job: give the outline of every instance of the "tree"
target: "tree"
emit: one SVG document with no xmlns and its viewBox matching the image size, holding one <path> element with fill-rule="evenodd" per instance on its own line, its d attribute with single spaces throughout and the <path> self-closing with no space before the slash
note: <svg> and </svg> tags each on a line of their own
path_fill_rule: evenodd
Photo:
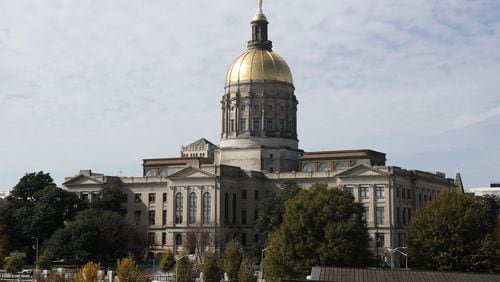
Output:
<svg viewBox="0 0 500 282">
<path fill-rule="evenodd" d="M 297 183 L 293 182 L 286 182 L 279 186 L 281 187 L 277 190 L 274 190 L 269 193 L 260 201 L 259 206 L 259 216 L 255 224 L 256 231 L 265 235 L 279 228 L 283 220 L 283 216 L 285 211 L 285 204 L 287 200 L 296 196 L 300 189 Z"/>
<path fill-rule="evenodd" d="M 38 267 L 41 269 L 51 269 L 52 267 L 52 262 L 50 253 L 46 250 L 44 250 L 42 254 L 43 255 L 40 255 L 37 264 L 38 262 Z"/>
<path fill-rule="evenodd" d="M 420 209 L 413 217 L 407 229 L 407 241 L 409 258 L 415 267 L 427 269 L 453 271 L 469 271 L 476 272 L 491 271 L 499 265 L 500 250 L 495 238 L 495 229 L 498 219 L 498 213 L 490 209 L 494 206 L 489 199 L 455 192 L 446 192 L 440 194 L 437 198 Z"/>
<path fill-rule="evenodd" d="M 214 251 L 209 251 L 204 254 L 204 255 L 202 267 L 202 272 L 204 276 L 204 281 L 209 282 L 219 282 L 221 278 L 221 271 L 219 267 L 218 268 L 217 257 Z"/>
<path fill-rule="evenodd" d="M 220 260 L 220 268 L 225 272 L 226 272 L 230 281 L 235 281 L 238 277 L 238 272 L 240 268 L 241 263 L 243 259 L 243 251 L 239 243 L 235 241 L 230 241 L 225 247 L 224 251 Z"/>
<path fill-rule="evenodd" d="M 244 256 L 239 268 L 238 275 L 238 281 L 241 282 L 254 282 L 256 281 L 256 277 L 254 275 L 253 266 L 251 260 L 246 256 Z"/>
<path fill-rule="evenodd" d="M 162 254 L 162 258 L 160 262 L 160 270 L 163 272 L 171 272 L 173 269 L 175 265 L 175 256 L 173 252 L 169 249 Z"/>
<path fill-rule="evenodd" d="M 88 262 L 80 268 L 80 269 L 74 276 L 74 282 L 97 282 L 102 280 L 101 274 L 100 276 L 99 274 L 99 268 L 100 268 L 99 264 L 97 264 L 92 262 Z"/>
<path fill-rule="evenodd" d="M 12 190 L 10 194 L 7 198 L 9 202 L 30 202 L 34 203 L 37 199 L 37 193 L 47 187 L 56 187 L 54 182 L 49 173 L 45 173 L 42 171 L 37 172 L 28 173 L 23 176 Z"/>
<path fill-rule="evenodd" d="M 186 282 L 188 281 L 192 281 L 193 276 L 194 272 L 194 263 L 190 260 L 188 255 L 184 253 L 184 256 L 177 261 L 176 281 Z"/>
<path fill-rule="evenodd" d="M 22 270 L 23 264 L 23 258 L 19 255 L 18 255 L 15 254 L 5 258 L 5 271 L 9 273 L 16 273 Z"/>
<path fill-rule="evenodd" d="M 265 258 L 265 270 L 266 278 L 273 280 L 280 278 L 295 278 L 300 276 L 304 277 L 313 266 L 348 266 L 357 267 L 369 265 L 372 259 L 372 255 L 369 250 L 369 237 L 363 215 L 364 210 L 362 204 L 355 202 L 353 196 L 348 192 L 334 188 L 328 188 L 326 184 L 315 184 L 309 189 L 300 191 L 296 197 L 289 199 L 286 203 L 286 210 L 282 225 L 270 235 L 268 248 Z"/>
<path fill-rule="evenodd" d="M 257 220 L 255 222 L 255 231 L 258 238 L 262 238 L 265 240 L 259 240 L 253 243 L 253 254 L 257 261 L 260 262 L 260 255 L 262 250 L 266 245 L 268 234 L 278 229 L 282 222 L 285 210 L 285 204 L 287 200 L 294 197 L 300 190 L 300 186 L 295 182 L 289 181 L 280 185 L 278 189 L 269 191 L 263 199 L 259 203 L 258 209 L 259 213 Z"/>
<path fill-rule="evenodd" d="M 96 197 L 93 198 L 91 204 L 91 208 L 106 210 L 113 211 L 121 214 L 125 214 L 127 210 L 122 207 L 122 199 L 123 195 L 119 188 L 118 189 L 120 180 L 117 178 L 109 178 L 107 182 L 100 190 Z"/>
<path fill-rule="evenodd" d="M 130 256 L 117 261 L 117 273 L 119 281 L 138 282 L 151 282 L 151 277 L 140 271 L 138 266 L 136 262 L 133 257 Z"/>
<path fill-rule="evenodd" d="M 88 209 L 80 213 L 76 216 L 74 221 L 69 222 L 65 228 L 57 230 L 47 242 L 46 247 L 54 257 L 63 258 L 70 260 L 85 261 L 91 260 L 102 261 L 108 261 L 123 257 L 130 253 L 140 257 L 146 245 L 146 235 L 144 229 L 130 222 L 118 213 L 110 211 L 93 209 Z"/>
<path fill-rule="evenodd" d="M 71 220 L 79 210 L 86 208 L 86 204 L 82 201 L 74 194 L 56 187 L 48 173 L 41 172 L 26 174 L 13 189 L 5 204 L 0 207 L 0 224 L 5 225 L 4 233 L 8 234 L 9 242 L 8 250 L 21 250 L 28 252 L 28 256 L 34 257 L 34 252 L 31 247 L 33 243 L 32 237 L 37 237 L 41 244 L 55 232 L 59 228 L 63 227 L 66 220 Z"/>
</svg>

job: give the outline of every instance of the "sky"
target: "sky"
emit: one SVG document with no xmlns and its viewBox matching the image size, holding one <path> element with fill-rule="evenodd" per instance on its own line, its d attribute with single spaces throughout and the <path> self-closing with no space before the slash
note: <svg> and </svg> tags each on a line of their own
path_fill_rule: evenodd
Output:
<svg viewBox="0 0 500 282">
<path fill-rule="evenodd" d="M 42 171 L 50 173 L 58 185 L 83 168 L 110 175 L 142 176 L 142 158 L 179 157 L 180 146 L 204 137 L 218 144 L 220 137 L 221 101 L 227 68 L 245 49 L 250 36 L 250 21 L 258 8 L 255 0 L 182 1 L 162 0 L 135 1 L 131 0 L 0 0 L 0 191 L 10 190 L 26 172 Z M 443 172 L 453 179 L 459 170 L 466 188 L 484 186 L 500 179 L 500 1 L 496 0 L 416 0 L 412 1 L 372 0 L 355 1 L 325 0 L 264 0 L 264 11 L 270 23 L 269 35 L 275 49 L 288 63 L 293 73 L 298 104 L 298 131 L 301 150 L 310 151 L 356 149 L 372 149 L 387 153 L 387 164 L 412 169 Z"/>
</svg>

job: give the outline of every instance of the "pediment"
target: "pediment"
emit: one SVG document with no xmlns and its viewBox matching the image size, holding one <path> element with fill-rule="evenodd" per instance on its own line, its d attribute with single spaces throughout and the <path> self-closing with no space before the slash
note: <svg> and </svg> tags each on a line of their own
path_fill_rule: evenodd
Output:
<svg viewBox="0 0 500 282">
<path fill-rule="evenodd" d="M 354 177 L 367 177 L 382 176 L 386 176 L 390 175 L 386 172 L 378 169 L 374 167 L 363 164 L 361 164 L 348 169 L 341 173 L 337 175 L 339 178 Z"/>
<path fill-rule="evenodd" d="M 203 170 L 195 167 L 190 166 L 172 174 L 167 178 L 169 178 L 173 179 L 174 178 L 212 178 L 216 176 L 212 173 Z"/>
<path fill-rule="evenodd" d="M 103 181 L 100 180 L 92 177 L 88 175 L 80 174 L 64 182 L 63 185 L 88 185 L 103 184 Z"/>
</svg>

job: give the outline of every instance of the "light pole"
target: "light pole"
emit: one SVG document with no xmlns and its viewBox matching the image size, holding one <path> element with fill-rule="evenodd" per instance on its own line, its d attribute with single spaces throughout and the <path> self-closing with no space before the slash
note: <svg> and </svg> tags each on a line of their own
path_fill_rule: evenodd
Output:
<svg viewBox="0 0 500 282">
<path fill-rule="evenodd" d="M 152 276 L 153 274 L 153 281 L 154 279 L 155 271 L 155 267 L 156 255 L 157 253 L 153 251 L 153 271 Z"/>
<path fill-rule="evenodd" d="M 39 242 L 38 237 L 31 237 L 31 238 L 36 240 L 36 248 L 35 246 L 36 254 L 35 271 L 35 273 L 38 273 L 38 266 L 39 252 L 38 254 L 39 246 Z"/>
<path fill-rule="evenodd" d="M 405 269 L 408 270 L 408 257 L 407 253 L 402 252 L 401 250 L 405 249 L 406 251 L 407 247 L 396 247 L 398 248 L 390 249 L 389 250 L 391 253 L 391 269 L 394 269 L 394 252 L 397 252 L 405 256 Z"/>
<path fill-rule="evenodd" d="M 264 253 L 267 249 L 267 247 L 263 249 L 262 248 L 261 255 L 261 262 L 260 269 L 261 267 L 260 272 L 260 280 L 263 281 L 264 277 Z"/>
</svg>

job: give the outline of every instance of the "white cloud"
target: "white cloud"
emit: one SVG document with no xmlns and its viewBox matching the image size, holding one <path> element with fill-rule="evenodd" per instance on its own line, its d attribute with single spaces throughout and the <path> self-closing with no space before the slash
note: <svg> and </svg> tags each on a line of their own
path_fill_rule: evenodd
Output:
<svg viewBox="0 0 500 282">
<path fill-rule="evenodd" d="M 179 146 L 203 136 L 217 143 L 220 129 L 219 101 L 223 91 L 225 72 L 232 60 L 243 51 L 250 36 L 249 22 L 255 11 L 255 1 L 104 1 L 21 0 L 17 1 L 0 1 L 0 131 L 4 133 L 0 143 L 0 190 L 9 188 L 27 171 L 43 169 L 52 173 L 58 181 L 84 167 L 112 174 L 122 170 L 124 175 L 139 175 L 142 157 L 177 156 Z M 433 163 L 418 163 L 419 155 L 433 152 L 446 160 L 449 152 L 465 155 L 466 163 L 482 165 L 477 155 L 467 153 L 471 148 L 484 147 L 498 154 L 498 149 L 482 144 L 498 140 L 498 134 L 485 130 L 498 122 L 500 55 L 500 5 L 495 1 L 370 1 L 293 0 L 289 1 L 264 1 L 264 10 L 270 21 L 270 35 L 276 50 L 287 60 L 293 70 L 299 103 L 299 130 L 302 149 L 311 150 L 368 147 L 388 152 L 391 164 L 433 170 Z M 481 174 L 470 168 L 470 185 L 481 185 L 495 178 L 493 174 Z M 443 171 L 455 172 L 456 164 L 443 161 Z"/>
</svg>

